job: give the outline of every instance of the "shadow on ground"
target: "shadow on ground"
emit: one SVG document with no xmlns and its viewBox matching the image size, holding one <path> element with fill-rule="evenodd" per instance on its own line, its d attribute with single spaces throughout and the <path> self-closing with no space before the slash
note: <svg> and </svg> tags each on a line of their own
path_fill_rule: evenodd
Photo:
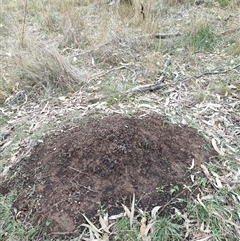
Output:
<svg viewBox="0 0 240 241">
<path fill-rule="evenodd" d="M 195 164 L 192 173 L 200 169 L 200 164 L 214 154 L 207 151 L 202 147 L 207 143 L 198 135 L 196 130 L 183 125 L 171 125 L 163 122 L 159 117 L 155 116 L 140 118 L 136 116 L 128 118 L 116 115 L 104 119 L 92 120 L 76 128 L 69 129 L 59 134 L 50 136 L 44 140 L 44 143 L 37 146 L 28 159 L 22 161 L 18 166 L 19 170 L 15 178 L 11 182 L 11 189 L 23 184 L 13 206 L 18 214 L 18 219 L 24 218 L 34 223 L 41 223 L 49 220 L 48 233 L 74 233 L 83 221 L 82 212 L 92 221 L 96 216 L 99 204 L 103 205 L 110 215 L 122 212 L 122 203 L 129 206 L 133 193 L 136 193 L 137 206 L 145 210 L 150 210 L 157 205 L 164 205 L 163 212 L 169 212 L 172 205 L 181 209 L 183 204 L 175 202 L 179 198 L 186 199 L 190 193 L 187 189 L 183 189 L 183 185 L 192 185 L 189 171 L 193 158 Z"/>
</svg>

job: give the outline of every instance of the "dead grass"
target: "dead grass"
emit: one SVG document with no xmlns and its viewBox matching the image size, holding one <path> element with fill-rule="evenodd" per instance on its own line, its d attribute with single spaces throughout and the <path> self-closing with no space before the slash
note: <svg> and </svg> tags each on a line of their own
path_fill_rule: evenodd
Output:
<svg viewBox="0 0 240 241">
<path fill-rule="evenodd" d="M 33 48 L 33 44 L 25 50 L 20 51 L 16 57 L 17 66 L 17 70 L 14 74 L 23 82 L 20 87 L 25 89 L 29 94 L 42 93 L 43 96 L 47 94 L 51 95 L 60 94 L 72 91 L 78 86 L 78 87 L 82 85 L 84 80 L 84 72 L 76 68 L 69 63 L 67 59 L 62 56 L 54 46 L 51 46 L 47 48 L 43 46 L 37 46 L 37 43 Z"/>
<path fill-rule="evenodd" d="M 222 74 L 204 75 L 198 78 L 194 77 L 208 72 L 212 73 L 228 70 L 240 63 L 239 7 L 240 1 L 210 0 L 198 5 L 191 1 L 148 1 L 145 9 L 146 17 L 145 22 L 135 17 L 126 5 L 119 11 L 113 6 L 108 6 L 105 1 L 86 0 L 82 1 L 73 0 L 63 1 L 27 1 L 27 11 L 24 15 L 24 2 L 3 0 L 0 30 L 1 61 L 0 74 L 0 127 L 2 133 L 13 133 L 6 139 L 0 139 L 1 147 L 1 170 L 7 173 L 8 167 L 29 153 L 34 143 L 40 141 L 45 132 L 61 129 L 65 124 L 76 125 L 82 117 L 99 113 L 106 115 L 117 112 L 127 115 L 132 112 L 139 110 L 149 113 L 158 113 L 167 117 L 172 123 L 185 124 L 196 127 L 217 150 L 221 157 L 207 164 L 203 172 L 209 184 L 208 188 L 203 187 L 201 194 L 197 200 L 193 200 L 186 213 L 178 213 L 184 225 L 184 234 L 196 240 L 206 239 L 213 240 L 236 240 L 239 233 L 239 186 L 240 136 L 240 92 L 239 67 Z M 127 90 L 137 86 L 156 83 L 161 75 L 165 88 L 150 92 L 146 91 L 134 94 L 125 94 Z M 165 39 L 156 39 L 149 36 L 153 33 L 178 33 L 182 36 Z M 16 128 L 19 123 L 24 123 L 24 130 Z M 171 62 L 165 68 L 164 65 L 169 58 Z M 5 203 L 5 198 L 1 198 L 1 203 Z M 16 230 L 11 229 L 13 237 Z M 141 226 L 138 222 L 138 232 Z M 9 238 L 4 236 L 5 241 Z"/>
</svg>

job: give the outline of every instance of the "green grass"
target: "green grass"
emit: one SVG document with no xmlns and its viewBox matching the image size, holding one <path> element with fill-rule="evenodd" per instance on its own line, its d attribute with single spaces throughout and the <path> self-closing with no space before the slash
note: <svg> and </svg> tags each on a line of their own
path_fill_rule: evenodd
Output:
<svg viewBox="0 0 240 241">
<path fill-rule="evenodd" d="M 208 229 L 209 235 L 211 235 L 211 240 L 217 241 L 226 240 L 237 240 L 238 233 L 237 232 L 237 227 L 231 224 L 235 224 L 239 223 L 239 219 L 238 215 L 239 203 L 236 207 L 234 203 L 232 208 L 227 207 L 225 202 L 228 202 L 232 198 L 228 199 L 232 194 L 227 190 L 221 190 L 211 199 L 206 201 L 202 201 L 202 203 L 197 202 L 195 203 L 188 203 L 188 210 L 191 210 L 189 215 L 191 219 L 197 217 L 197 221 L 200 225 L 204 225 L 205 228 Z"/>
<path fill-rule="evenodd" d="M 139 233 L 139 228 L 141 228 L 137 225 L 134 225 L 131 229 L 130 225 L 129 220 L 127 217 L 124 217 L 117 221 L 113 228 L 113 232 L 116 233 L 113 237 L 112 240 L 129 240 L 133 241 L 138 239 Z"/>
<path fill-rule="evenodd" d="M 217 43 L 217 37 L 214 32 L 213 29 L 213 27 L 207 23 L 200 23 L 196 25 L 194 24 L 192 31 L 186 41 L 188 42 L 189 47 L 193 49 L 195 51 L 212 51 L 215 47 Z"/>
<path fill-rule="evenodd" d="M 154 241 L 162 240 L 163 241 L 171 241 L 171 240 L 175 241 L 179 240 L 183 240 L 182 225 L 173 222 L 175 221 L 167 217 L 158 217 L 155 223 L 154 228 L 155 228 L 154 232 L 150 235 L 150 238 Z"/>
<path fill-rule="evenodd" d="M 159 241 L 157 240 L 168 241 L 173 241 L 182 240 L 183 237 L 182 226 L 180 223 L 179 225 L 175 219 L 176 218 L 162 217 L 158 217 L 155 221 L 150 221 L 152 229 L 147 235 L 148 238 L 153 241 Z M 130 227 L 130 223 L 128 218 L 126 217 L 122 217 L 124 218 L 121 218 L 114 224 L 113 229 L 113 234 L 112 238 L 109 239 L 112 240 L 133 240 L 131 241 L 139 240 L 139 237 L 141 237 L 141 233 L 140 231 L 141 227 L 141 223 L 139 222 L 135 222 L 132 227 Z M 143 221 L 143 216 L 142 219 Z"/>
<path fill-rule="evenodd" d="M 12 208 L 12 204 L 14 200 L 15 196 L 15 192 L 12 192 L 6 196 L 2 196 L 0 193 L 0 217 L 1 215 L 0 224 L 0 240 L 4 241 L 25 240 L 23 241 L 33 240 L 37 239 L 37 237 L 39 233 L 39 228 L 35 227 L 34 227 L 29 223 L 21 223 L 18 219 L 18 221 L 13 218 L 15 215 L 15 217 L 20 214 L 18 213 L 14 213 L 14 211 Z"/>
<path fill-rule="evenodd" d="M 219 5 L 221 7 L 225 7 L 230 5 L 233 1 L 229 0 L 216 0 L 216 1 Z"/>
</svg>

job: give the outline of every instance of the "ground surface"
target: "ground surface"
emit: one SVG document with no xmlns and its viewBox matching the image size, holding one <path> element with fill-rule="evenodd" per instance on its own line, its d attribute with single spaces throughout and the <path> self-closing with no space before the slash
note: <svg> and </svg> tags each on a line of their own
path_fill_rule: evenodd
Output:
<svg viewBox="0 0 240 241">
<path fill-rule="evenodd" d="M 160 215 L 154 216 L 149 214 L 145 223 L 140 220 L 143 214 L 135 209 L 133 228 L 129 226 L 130 216 L 123 226 L 121 218 L 108 223 L 116 222 L 109 231 L 95 234 L 90 240 L 106 240 L 106 233 L 109 240 L 152 240 L 207 240 L 212 241 L 239 240 L 240 232 L 240 78 L 240 0 L 212 0 L 202 1 L 180 0 L 140 0 L 144 3 L 145 21 L 124 4 L 119 8 L 106 4 L 108 0 L 87 0 L 9 1 L 3 0 L 0 26 L 0 183 L 12 180 L 11 185 L 0 185 L 0 240 L 8 241 L 17 240 L 69 240 L 68 235 L 59 237 L 56 233 L 72 234 L 84 220 L 80 213 L 85 213 L 98 228 L 104 227 L 97 218 L 97 210 L 104 208 L 111 214 L 122 212 L 121 202 L 129 208 L 134 190 L 136 192 L 136 206 L 149 210 L 155 205 L 164 205 L 161 215 L 171 211 L 168 222 Z M 132 119 L 128 129 L 116 115 L 129 116 L 140 111 L 146 116 L 155 114 L 176 125 L 171 127 L 158 120 L 140 120 Z M 193 157 L 197 170 L 201 162 L 208 159 L 204 152 L 210 145 L 219 154 L 203 164 L 199 173 L 195 175 L 192 183 L 189 177 Z M 182 209 L 175 201 L 180 197 L 188 200 L 186 208 Z M 99 118 L 98 124 L 90 120 L 89 125 L 78 124 L 92 116 Z M 143 235 L 141 227 L 154 223 L 154 229 Z M 187 128 L 183 125 L 195 128 L 203 136 L 207 144 L 203 143 L 192 129 Z M 182 183 L 195 186 L 188 188 L 192 193 L 181 192 Z M 49 233 L 55 233 L 53 239 L 44 234 L 47 226 Z M 86 239 L 91 236 L 90 227 L 83 234 Z M 80 240 L 83 233 L 79 231 L 74 240 Z M 63 133 L 67 125 L 73 129 Z M 113 116 L 102 122 L 102 117 Z M 43 221 L 42 225 L 30 225 Z M 199 191 L 198 197 L 191 194 Z M 165 224 L 163 228 L 159 219 Z"/>
<path fill-rule="evenodd" d="M 21 162 L 20 169 L 15 180 L 15 184 L 23 183 L 23 189 L 19 194 L 14 204 L 20 219 L 27 217 L 32 221 L 51 221 L 48 232 L 74 232 L 83 221 L 82 212 L 93 221 L 99 207 L 99 202 L 108 210 L 109 214 L 119 214 L 123 210 L 121 204 L 123 203 L 129 206 L 131 197 L 135 192 L 138 206 L 145 210 L 149 210 L 158 205 L 165 205 L 177 195 L 177 198 L 186 198 L 188 191 L 182 191 L 183 185 L 191 185 L 188 169 L 192 164 L 192 159 L 195 160 L 195 171 L 201 163 L 209 158 L 210 154 L 203 149 L 205 143 L 195 130 L 186 126 L 164 124 L 157 116 L 141 118 L 133 117 L 123 117 L 119 115 L 114 115 L 100 120 L 93 120 L 79 127 L 67 130 L 60 134 L 49 137 L 40 145 L 35 148 L 30 158 Z M 163 212 L 169 210 L 170 204 Z M 175 207 L 181 207 L 175 203 Z"/>
</svg>

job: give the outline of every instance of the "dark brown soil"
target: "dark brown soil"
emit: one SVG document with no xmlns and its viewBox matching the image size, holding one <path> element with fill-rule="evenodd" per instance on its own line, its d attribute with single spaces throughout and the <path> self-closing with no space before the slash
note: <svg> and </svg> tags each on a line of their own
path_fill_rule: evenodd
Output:
<svg viewBox="0 0 240 241">
<path fill-rule="evenodd" d="M 15 180 L 15 185 L 23 184 L 23 188 L 15 200 L 14 207 L 21 214 L 18 218 L 22 216 L 32 222 L 41 222 L 51 221 L 47 232 L 74 232 L 84 220 L 82 214 L 83 212 L 89 219 L 94 220 L 100 203 L 110 214 L 118 214 L 123 211 L 121 203 L 129 205 L 134 192 L 136 194 L 137 206 L 145 210 L 150 210 L 157 205 L 165 205 L 177 195 L 177 198 L 187 198 L 187 190 L 183 191 L 183 184 L 191 185 L 189 169 L 194 158 L 195 162 L 194 170 L 199 169 L 200 163 L 209 159 L 211 153 L 207 152 L 203 147 L 206 143 L 197 133 L 197 131 L 186 126 L 175 126 L 164 123 L 161 119 L 155 116 L 140 118 L 136 116 L 129 118 L 115 115 L 101 120 L 91 120 L 86 124 L 65 131 L 57 135 L 51 136 L 45 139 L 43 144 L 37 146 L 30 157 L 20 163 L 18 174 Z M 163 208 L 165 212 L 170 210 L 170 204 Z M 171 205 L 182 207 L 176 203 Z"/>
</svg>

